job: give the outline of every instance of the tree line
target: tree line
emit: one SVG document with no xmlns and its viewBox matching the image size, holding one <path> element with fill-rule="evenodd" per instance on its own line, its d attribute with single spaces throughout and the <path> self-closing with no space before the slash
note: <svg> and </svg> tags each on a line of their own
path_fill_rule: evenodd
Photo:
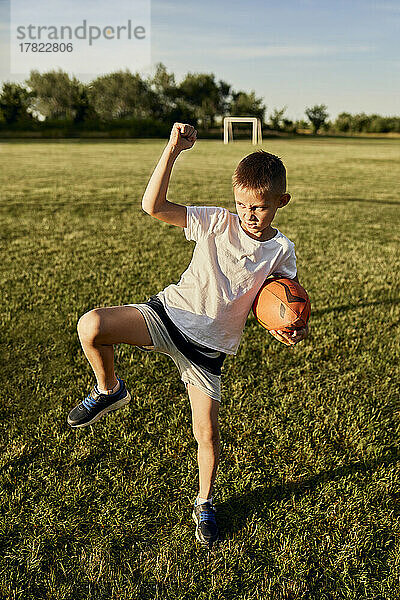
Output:
<svg viewBox="0 0 400 600">
<path fill-rule="evenodd" d="M 76 127 L 106 129 L 125 122 L 136 123 L 137 135 L 149 133 L 164 135 L 175 121 L 188 122 L 206 132 L 220 126 L 222 118 L 227 115 L 260 117 L 264 128 L 290 133 L 311 129 L 313 133 L 323 132 L 342 133 L 373 133 L 400 132 L 400 117 L 385 117 L 378 115 L 340 113 L 334 121 L 330 121 L 327 106 L 322 104 L 304 108 L 306 118 L 294 121 L 285 117 L 286 107 L 271 109 L 266 120 L 267 108 L 262 98 L 256 97 L 255 92 L 235 91 L 230 84 L 222 80 L 216 80 L 214 74 L 200 73 L 188 73 L 179 84 L 162 63 L 157 63 L 154 75 L 146 78 L 126 70 L 103 75 L 86 84 L 60 70 L 43 73 L 33 70 L 23 85 L 10 82 L 3 83 L 0 95 L 0 124 L 2 128 L 30 129 L 33 125 L 40 127 L 70 124 Z"/>
</svg>

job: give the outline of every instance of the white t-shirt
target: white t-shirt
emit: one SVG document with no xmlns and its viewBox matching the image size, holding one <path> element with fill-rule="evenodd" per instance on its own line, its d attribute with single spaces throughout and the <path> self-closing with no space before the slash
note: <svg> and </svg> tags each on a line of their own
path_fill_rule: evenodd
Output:
<svg viewBox="0 0 400 600">
<path fill-rule="evenodd" d="M 297 274 L 294 243 L 278 230 L 272 239 L 265 241 L 258 241 L 250 237 L 241 227 L 238 215 L 230 212 L 226 208 L 203 206 L 187 206 L 187 227 L 183 229 L 187 239 L 196 241 L 191 262 L 177 284 L 171 284 L 157 294 L 170 318 L 180 331 L 197 343 L 230 354 L 236 354 L 247 318 L 256 295 L 268 275 L 277 272 L 284 274 L 291 279 Z"/>
</svg>

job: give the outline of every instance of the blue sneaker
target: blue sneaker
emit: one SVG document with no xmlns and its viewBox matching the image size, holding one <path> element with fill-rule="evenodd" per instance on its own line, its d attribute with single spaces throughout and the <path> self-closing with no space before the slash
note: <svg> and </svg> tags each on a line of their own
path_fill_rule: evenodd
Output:
<svg viewBox="0 0 400 600">
<path fill-rule="evenodd" d="M 108 395 L 100 393 L 96 384 L 88 396 L 69 413 L 67 421 L 71 427 L 83 427 L 94 423 L 107 413 L 117 409 L 127 404 L 132 399 L 123 380 L 117 377 L 120 383 L 120 387 L 116 393 Z"/>
<path fill-rule="evenodd" d="M 219 533 L 215 515 L 216 511 L 212 504 L 209 502 L 197 505 L 195 501 L 192 515 L 193 519 L 196 524 L 196 528 L 195 535 L 197 540 L 204 546 L 211 548 L 213 543 L 215 543 L 219 538 Z"/>
</svg>

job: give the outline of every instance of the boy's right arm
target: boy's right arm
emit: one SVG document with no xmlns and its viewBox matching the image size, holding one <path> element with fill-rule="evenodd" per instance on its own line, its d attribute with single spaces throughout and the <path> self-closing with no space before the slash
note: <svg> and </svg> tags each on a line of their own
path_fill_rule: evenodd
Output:
<svg viewBox="0 0 400 600">
<path fill-rule="evenodd" d="M 168 201 L 166 197 L 171 171 L 176 159 L 183 150 L 190 149 L 194 144 L 196 140 L 197 132 L 193 126 L 187 124 L 175 123 L 172 129 L 169 141 L 149 181 L 142 200 L 142 208 L 145 212 L 154 217 L 170 224 L 182 227 L 187 227 L 186 206 L 173 203 Z"/>
</svg>

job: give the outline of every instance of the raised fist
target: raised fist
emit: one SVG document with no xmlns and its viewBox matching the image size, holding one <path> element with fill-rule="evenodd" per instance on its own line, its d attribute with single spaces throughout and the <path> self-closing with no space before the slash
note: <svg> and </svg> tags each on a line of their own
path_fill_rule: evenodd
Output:
<svg viewBox="0 0 400 600">
<path fill-rule="evenodd" d="M 174 123 L 170 136 L 169 143 L 175 147 L 178 151 L 189 149 L 193 146 L 197 138 L 197 131 L 192 125 L 180 123 Z"/>
</svg>

